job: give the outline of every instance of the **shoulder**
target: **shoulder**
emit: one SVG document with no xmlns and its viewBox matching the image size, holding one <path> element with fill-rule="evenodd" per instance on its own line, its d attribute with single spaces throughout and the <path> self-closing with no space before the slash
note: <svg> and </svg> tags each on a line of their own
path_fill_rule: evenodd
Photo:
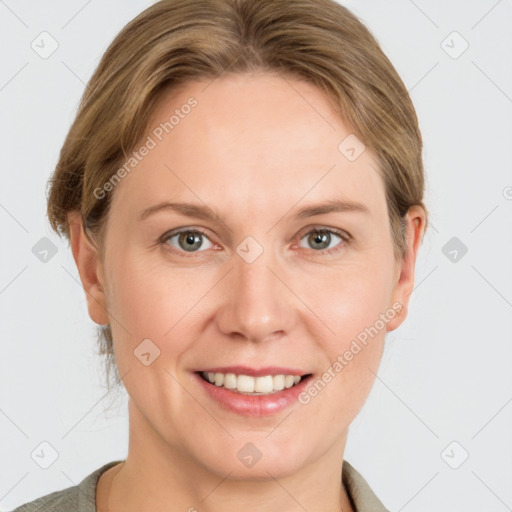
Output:
<svg viewBox="0 0 512 512">
<path fill-rule="evenodd" d="M 103 472 L 122 461 L 119 460 L 110 462 L 97 469 L 88 475 L 78 484 L 40 497 L 32 501 L 26 503 L 16 508 L 11 512 L 68 512 L 72 511 L 81 512 L 96 512 L 96 488 L 99 478 Z"/>
<path fill-rule="evenodd" d="M 56 512 L 73 510 L 77 510 L 78 506 L 78 486 L 74 486 L 58 491 L 56 491 L 26 503 L 13 510 L 13 512 Z"/>
<path fill-rule="evenodd" d="M 346 488 L 356 512 L 389 512 L 388 510 L 375 494 L 369 485 L 363 477 L 348 461 L 344 460 L 343 462 L 342 475 L 342 480 Z"/>
</svg>

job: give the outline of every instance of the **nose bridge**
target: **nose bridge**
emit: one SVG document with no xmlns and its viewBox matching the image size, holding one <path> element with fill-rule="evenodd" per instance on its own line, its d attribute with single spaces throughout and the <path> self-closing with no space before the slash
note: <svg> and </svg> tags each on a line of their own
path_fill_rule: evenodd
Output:
<svg viewBox="0 0 512 512">
<path fill-rule="evenodd" d="M 231 335 L 235 333 L 250 341 L 263 341 L 278 334 L 282 335 L 290 330 L 294 317 L 293 305 L 291 294 L 275 275 L 279 273 L 280 266 L 272 250 L 264 248 L 253 239 L 247 238 L 237 248 L 237 254 L 233 254 L 233 271 L 229 273 L 229 281 L 226 285 L 225 299 L 219 313 L 219 326 L 223 332 Z"/>
</svg>

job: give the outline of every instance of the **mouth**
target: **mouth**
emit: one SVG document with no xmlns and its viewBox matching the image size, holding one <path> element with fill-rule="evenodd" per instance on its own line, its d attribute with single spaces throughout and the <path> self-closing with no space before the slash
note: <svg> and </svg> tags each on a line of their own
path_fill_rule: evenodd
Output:
<svg viewBox="0 0 512 512">
<path fill-rule="evenodd" d="M 291 407 L 297 406 L 299 397 L 309 385 L 314 374 L 297 368 L 288 368 L 275 366 L 256 369 L 246 366 L 229 366 L 204 368 L 193 372 L 197 383 L 211 402 L 226 411 L 245 417 L 262 417 L 276 415 Z"/>
<path fill-rule="evenodd" d="M 206 382 L 214 386 L 228 390 L 233 393 L 251 396 L 261 396 L 272 395 L 297 386 L 299 383 L 311 377 L 311 373 L 304 374 L 290 373 L 277 373 L 255 376 L 242 373 L 205 371 L 198 371 L 197 374 Z"/>
</svg>

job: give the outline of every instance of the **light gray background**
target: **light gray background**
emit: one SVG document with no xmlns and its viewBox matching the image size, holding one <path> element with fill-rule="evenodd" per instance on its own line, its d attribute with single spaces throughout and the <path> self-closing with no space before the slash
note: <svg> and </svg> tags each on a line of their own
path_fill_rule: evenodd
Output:
<svg viewBox="0 0 512 512">
<path fill-rule="evenodd" d="M 512 177 L 512 2 L 508 1 L 367 1 L 343 1 L 370 27 L 403 78 L 416 106 L 425 143 L 424 157 L 428 181 L 426 198 L 433 224 L 425 240 L 417 267 L 417 283 L 406 324 L 388 336 L 383 362 L 370 397 L 351 427 L 345 458 L 361 472 L 384 503 L 393 511 L 512 511 Z M 53 169 L 85 84 L 111 40 L 129 20 L 152 3 L 147 1 L 26 1 L 0 0 L 2 58 L 0 62 L 1 147 L 0 223 L 1 227 L 0 292 L 2 350 L 0 360 L 0 508 L 5 511 L 44 494 L 71 486 L 106 462 L 125 457 L 128 443 L 126 394 L 115 402 L 103 386 L 102 366 L 96 352 L 95 325 L 88 317 L 85 299 L 68 244 L 52 233 L 45 218 L 45 185 Z M 48 31 L 60 46 L 51 56 L 43 60 L 30 46 L 42 31 Z M 47 469 L 42 469 L 30 456 L 44 440 L 58 451 L 58 459 Z M 44 264 L 31 251 L 43 236 L 51 239 L 59 251 Z M 464 256 L 445 255 L 442 248 L 455 236 L 469 249 Z M 465 449 L 470 457 L 457 469 L 448 466 L 460 464 Z M 456 58 L 465 41 L 469 48 Z"/>
</svg>

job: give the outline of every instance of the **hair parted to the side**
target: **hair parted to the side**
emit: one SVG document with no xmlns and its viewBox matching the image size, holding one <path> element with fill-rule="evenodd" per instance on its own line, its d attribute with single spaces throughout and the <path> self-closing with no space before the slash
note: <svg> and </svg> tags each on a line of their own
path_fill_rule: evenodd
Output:
<svg viewBox="0 0 512 512">
<path fill-rule="evenodd" d="M 403 217 L 412 205 L 420 205 L 428 216 L 423 197 L 425 184 L 422 157 L 422 140 L 414 107 L 403 82 L 371 33 L 348 9 L 331 0 L 162 0 L 149 7 L 126 25 L 109 46 L 87 85 L 75 119 L 64 142 L 56 168 L 48 184 L 48 217 L 53 230 L 69 239 L 68 213 L 80 213 L 88 232 L 102 256 L 103 233 L 113 192 L 100 199 L 94 191 L 109 181 L 147 130 L 149 118 L 162 95 L 194 79 L 215 78 L 227 73 L 266 71 L 308 81 L 324 91 L 335 109 L 357 137 L 376 155 L 385 189 L 396 259 L 404 256 L 406 247 Z M 100 353 L 106 355 L 107 384 L 110 388 L 110 373 L 114 370 L 116 386 L 120 383 L 112 347 L 112 334 L 109 325 L 99 328 Z"/>
</svg>

